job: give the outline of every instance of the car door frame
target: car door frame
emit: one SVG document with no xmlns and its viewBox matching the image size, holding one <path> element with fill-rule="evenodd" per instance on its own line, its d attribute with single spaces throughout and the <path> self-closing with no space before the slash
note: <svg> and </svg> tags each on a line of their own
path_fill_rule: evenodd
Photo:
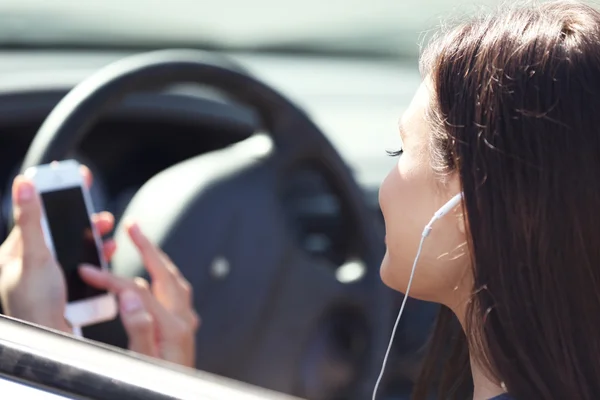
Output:
<svg viewBox="0 0 600 400">
<path fill-rule="evenodd" d="M 188 400 L 292 400 L 292 397 L 229 379 L 159 361 L 116 348 L 47 329 L 0 315 L 0 378 L 71 399 L 100 400 L 169 400 L 173 399 Z"/>
</svg>

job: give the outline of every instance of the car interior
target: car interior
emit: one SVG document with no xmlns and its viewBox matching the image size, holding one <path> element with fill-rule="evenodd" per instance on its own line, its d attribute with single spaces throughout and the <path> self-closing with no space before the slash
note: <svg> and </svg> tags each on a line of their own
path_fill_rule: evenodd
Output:
<svg viewBox="0 0 600 400">
<path fill-rule="evenodd" d="M 208 44 L 192 38 L 138 41 L 112 38 L 110 43 L 92 40 L 93 28 L 81 35 L 19 37 L 16 22 L 37 22 L 46 6 L 65 13 L 65 4 L 44 5 L 35 13 L 16 1 L 0 7 L 0 21 L 13 22 L 0 29 L 0 241 L 8 235 L 12 217 L 10 189 L 13 178 L 26 167 L 72 157 L 90 168 L 95 178 L 91 192 L 95 209 L 112 211 L 118 223 L 114 235 L 119 247 L 111 266 L 116 275 L 148 277 L 119 224 L 127 217 L 135 217 L 151 239 L 171 257 L 194 287 L 194 304 L 203 321 L 197 335 L 197 370 L 194 380 L 235 388 L 247 384 L 281 394 L 316 400 L 362 399 L 370 398 L 403 296 L 385 287 L 379 278 L 379 264 L 385 252 L 383 220 L 378 205 L 378 185 L 395 161 L 384 154 L 390 141 L 380 131 L 391 131 L 420 81 L 416 58 L 416 27 L 406 28 L 404 40 L 413 45 L 407 53 L 386 52 L 351 37 L 350 43 L 360 43 L 365 48 L 353 49 L 334 41 L 287 42 L 251 47 Z M 379 395 L 379 399 L 409 399 L 437 306 L 411 299 L 406 307 Z M 48 340 L 79 348 L 123 348 L 127 348 L 127 336 L 118 320 L 84 329 L 85 343 L 48 333 Z M 153 373 L 173 367 L 139 360 L 139 366 L 152 363 Z M 97 4 L 96 18 L 115 16 Z M 42 34 L 57 22 L 39 27 Z M 43 341 L 43 331 L 35 332 L 37 340 Z M 241 392 L 253 393 L 254 389 L 244 386 Z M 149 377 L 138 385 L 151 385 Z"/>
</svg>

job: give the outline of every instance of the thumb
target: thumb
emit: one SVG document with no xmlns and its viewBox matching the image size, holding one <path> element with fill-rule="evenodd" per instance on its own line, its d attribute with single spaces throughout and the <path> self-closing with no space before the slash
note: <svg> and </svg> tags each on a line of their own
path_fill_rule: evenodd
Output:
<svg viewBox="0 0 600 400">
<path fill-rule="evenodd" d="M 152 357 L 159 357 L 155 331 L 153 316 L 145 308 L 141 298 L 134 290 L 125 290 L 120 294 L 119 298 L 121 318 L 129 339 L 129 350 Z"/>
<path fill-rule="evenodd" d="M 47 246 L 41 224 L 42 208 L 40 198 L 35 189 L 33 183 L 22 176 L 19 176 L 14 180 L 12 193 L 13 197 L 13 206 L 15 222 L 21 233 L 23 250 L 23 257 L 26 258 L 40 254 L 41 251 L 47 250 Z"/>
</svg>

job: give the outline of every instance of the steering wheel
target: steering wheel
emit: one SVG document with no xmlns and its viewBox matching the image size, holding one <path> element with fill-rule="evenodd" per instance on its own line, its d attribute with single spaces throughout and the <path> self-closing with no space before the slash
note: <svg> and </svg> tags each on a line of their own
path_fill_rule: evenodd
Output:
<svg viewBox="0 0 600 400">
<path fill-rule="evenodd" d="M 51 112 L 37 133 L 27 152 L 22 168 L 63 159 L 78 146 L 89 130 L 109 108 L 134 92 L 162 89 L 177 82 L 207 85 L 254 109 L 268 138 L 254 137 L 228 148 L 186 160 L 155 175 L 135 194 L 124 215 L 133 216 L 152 239 L 170 255 L 194 288 L 194 303 L 204 322 L 197 335 L 197 368 L 310 399 L 368 398 L 378 375 L 393 320 L 395 294 L 380 283 L 379 264 L 384 251 L 382 234 L 347 166 L 324 135 L 305 113 L 289 100 L 224 57 L 194 50 L 164 50 L 128 57 L 103 68 L 73 88 Z M 364 277 L 344 284 L 337 279 L 330 261 L 310 256 L 297 240 L 282 206 L 282 189 L 290 175 L 304 168 L 311 169 L 328 181 L 341 203 L 345 228 L 350 233 L 354 254 L 367 267 Z M 113 262 L 113 272 L 128 277 L 145 276 L 143 266 L 121 228 L 117 227 L 115 238 L 120 249 Z M 120 345 L 114 333 L 100 340 Z"/>
</svg>

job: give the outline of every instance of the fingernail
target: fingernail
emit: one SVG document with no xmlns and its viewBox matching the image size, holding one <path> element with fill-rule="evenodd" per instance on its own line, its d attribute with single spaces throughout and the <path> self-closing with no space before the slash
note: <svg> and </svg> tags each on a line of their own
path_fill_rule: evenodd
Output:
<svg viewBox="0 0 600 400">
<path fill-rule="evenodd" d="M 138 224 L 137 223 L 132 221 L 129 226 L 130 227 L 130 231 L 135 234 L 139 234 L 140 233 L 140 229 Z"/>
<path fill-rule="evenodd" d="M 18 183 L 17 190 L 17 202 L 20 203 L 28 202 L 29 201 L 33 198 L 34 194 L 34 189 L 33 185 L 29 182 L 25 181 L 21 181 Z"/>
<path fill-rule="evenodd" d="M 129 234 L 135 238 L 133 239 L 138 239 L 142 237 L 142 232 L 139 226 L 136 222 L 131 222 L 129 226 Z"/>
<path fill-rule="evenodd" d="M 120 296 L 121 304 L 121 310 L 125 313 L 130 313 L 142 309 L 142 302 L 140 297 L 133 291 L 127 291 L 123 292 Z"/>
</svg>

